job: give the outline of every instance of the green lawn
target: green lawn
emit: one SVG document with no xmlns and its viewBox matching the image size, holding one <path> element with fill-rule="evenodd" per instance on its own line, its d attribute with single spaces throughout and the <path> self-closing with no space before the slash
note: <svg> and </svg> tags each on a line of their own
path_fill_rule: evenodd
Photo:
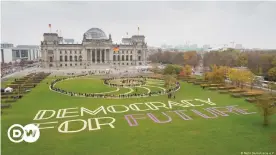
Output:
<svg viewBox="0 0 276 155">
<path fill-rule="evenodd" d="M 83 78 L 77 78 L 75 79 L 70 79 L 61 81 L 56 84 L 56 87 L 66 90 L 74 92 L 87 93 L 96 93 L 107 92 L 116 90 L 116 88 L 113 88 L 103 84 L 103 81 L 99 79 Z"/>
<path fill-rule="evenodd" d="M 200 155 L 204 154 L 209 155 L 239 155 L 243 152 L 274 152 L 276 155 L 276 117 L 271 117 L 271 126 L 264 128 L 262 125 L 262 118 L 258 113 L 245 115 L 241 114 L 228 113 L 228 117 L 219 116 L 213 119 L 206 119 L 198 115 L 191 111 L 192 109 L 204 112 L 201 108 L 216 107 L 222 107 L 234 105 L 238 105 L 238 109 L 246 109 L 250 112 L 258 111 L 255 107 L 241 98 L 236 99 L 227 94 L 220 94 L 215 91 L 203 90 L 198 86 L 181 82 L 181 89 L 176 92 L 176 99 L 169 99 L 180 104 L 182 100 L 192 100 L 196 98 L 204 100 L 210 99 L 215 105 L 204 104 L 203 106 L 185 107 L 175 106 L 171 109 L 167 109 L 159 106 L 158 110 L 136 111 L 130 110 L 124 113 L 109 113 L 105 114 L 101 112 L 94 116 L 86 113 L 82 116 L 63 118 L 56 118 L 58 109 L 75 108 L 76 113 L 68 113 L 67 116 L 80 115 L 80 108 L 83 107 L 90 110 L 95 110 L 101 106 L 107 107 L 113 105 L 123 105 L 128 106 L 134 103 L 159 102 L 167 104 L 168 100 L 166 95 L 145 98 L 113 99 L 109 99 L 74 97 L 63 95 L 49 90 L 49 86 L 45 82 L 50 82 L 53 78 L 47 78 L 31 92 L 13 104 L 11 109 L 3 109 L 1 124 L 2 155 L 68 155 Z M 22 142 L 17 144 L 13 143 L 8 139 L 7 134 L 8 128 L 14 124 L 21 124 L 55 122 L 59 122 L 55 124 L 47 124 L 55 127 L 51 129 L 41 129 L 40 137 L 37 142 L 33 143 Z M 75 133 L 59 133 L 58 128 L 63 122 L 78 119 L 79 122 L 70 122 L 69 130 L 76 130 L 81 129 L 83 124 L 80 120 L 87 122 L 89 118 L 99 118 L 102 117 L 111 117 L 115 119 L 114 128 L 104 124 L 99 130 L 89 130 L 88 126 L 82 131 Z M 103 85 L 101 81 L 97 79 L 87 81 L 75 79 L 72 83 L 69 79 L 58 84 L 67 89 L 71 89 L 75 91 L 83 91 L 96 92 L 114 89 Z M 33 120 L 39 110 L 56 110 L 55 117 L 45 120 Z M 138 126 L 130 126 L 124 115 L 139 114 L 135 116 L 143 119 L 137 119 Z M 175 113 L 168 111 L 183 110 L 193 120 L 184 120 Z M 157 123 L 148 117 L 149 112 L 161 121 L 169 120 L 162 112 L 163 112 L 172 119 L 167 123 Z M 122 88 L 119 92 L 128 92 L 129 88 Z M 196 106 L 202 103 L 192 101 Z M 149 108 L 142 104 L 141 109 Z M 107 120 L 101 120 L 101 123 L 108 122 Z M 92 127 L 95 128 L 95 122 L 92 122 Z"/>
</svg>

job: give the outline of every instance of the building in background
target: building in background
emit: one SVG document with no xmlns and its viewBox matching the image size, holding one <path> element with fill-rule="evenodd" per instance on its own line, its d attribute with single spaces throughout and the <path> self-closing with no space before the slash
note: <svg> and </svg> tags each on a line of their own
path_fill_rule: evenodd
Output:
<svg viewBox="0 0 276 155">
<path fill-rule="evenodd" d="M 207 44 L 205 45 L 203 45 L 203 51 L 208 51 L 209 48 L 210 50 L 211 46 Z"/>
<path fill-rule="evenodd" d="M 19 45 L 15 47 L 14 48 L 13 44 L 7 43 L 2 43 L 1 46 L 1 63 L 8 63 L 22 60 L 31 61 L 38 60 L 41 55 L 40 52 L 40 47 L 36 45 Z"/>
<path fill-rule="evenodd" d="M 13 48 L 13 44 L 9 43 L 1 43 L 1 48 L 8 49 L 9 48 Z"/>
<path fill-rule="evenodd" d="M 41 55 L 40 53 L 40 49 L 39 46 L 35 45 L 18 45 L 17 47 L 13 48 L 12 49 L 12 61 L 23 60 L 29 61 L 33 61 L 38 60 Z"/>
<path fill-rule="evenodd" d="M 244 49 L 243 48 L 242 44 L 236 44 L 235 47 L 235 49 L 242 50 L 240 49 Z"/>
<path fill-rule="evenodd" d="M 0 53 L 1 59 L 1 63 L 8 63 L 13 61 L 12 52 L 13 44 L 7 43 L 1 43 L 1 55 Z"/>
<path fill-rule="evenodd" d="M 147 53 L 147 45 L 145 42 L 145 35 L 134 35 L 129 38 L 123 38 L 121 44 L 113 44 L 110 33 L 108 38 L 100 28 L 92 28 L 84 33 L 82 43 L 79 44 L 75 43 L 64 44 L 62 36 L 61 38 L 57 33 L 44 33 L 44 39 L 41 43 L 42 62 L 41 66 L 46 68 L 51 67 L 59 68 L 57 67 L 68 68 L 66 67 L 88 68 L 97 64 L 106 65 L 120 65 L 124 66 L 137 65 L 146 65 Z"/>
</svg>

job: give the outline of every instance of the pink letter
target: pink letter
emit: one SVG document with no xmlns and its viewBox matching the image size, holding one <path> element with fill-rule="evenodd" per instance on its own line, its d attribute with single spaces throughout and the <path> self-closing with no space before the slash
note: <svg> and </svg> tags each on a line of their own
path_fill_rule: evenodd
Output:
<svg viewBox="0 0 276 155">
<path fill-rule="evenodd" d="M 138 126 L 138 124 L 136 120 L 137 119 L 144 119 L 147 117 L 138 117 L 134 118 L 133 116 L 137 115 L 135 116 L 139 115 L 137 116 L 141 115 L 140 116 L 145 114 L 131 114 L 129 115 L 125 115 L 125 118 L 128 122 L 130 126 Z M 130 120 L 131 118 L 134 122 L 133 124 Z"/>
<path fill-rule="evenodd" d="M 162 122 L 156 118 L 153 114 L 149 113 L 147 115 L 156 123 L 167 123 L 172 121 L 171 117 L 170 117 L 164 112 L 161 113 L 169 118 L 167 119 L 169 120 L 163 121 Z"/>
<path fill-rule="evenodd" d="M 218 116 L 216 114 L 209 110 L 204 109 L 204 110 L 209 112 L 210 113 L 214 115 L 212 116 L 208 116 L 202 113 L 197 110 L 192 109 L 191 111 L 192 111 L 198 115 L 203 117 L 204 118 L 208 119 L 213 118 L 217 118 Z"/>
<path fill-rule="evenodd" d="M 178 115 L 184 120 L 191 120 L 193 119 L 189 116 L 183 113 L 183 111 L 187 111 L 185 110 L 176 110 L 171 112 L 174 112 Z"/>
</svg>

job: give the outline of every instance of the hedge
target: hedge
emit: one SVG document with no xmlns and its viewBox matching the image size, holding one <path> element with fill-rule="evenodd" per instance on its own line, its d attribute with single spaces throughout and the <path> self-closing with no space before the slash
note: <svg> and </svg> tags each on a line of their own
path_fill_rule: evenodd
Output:
<svg viewBox="0 0 276 155">
<path fill-rule="evenodd" d="M 226 94 L 230 93 L 226 90 L 222 90 L 218 92 L 221 94 Z"/>
<path fill-rule="evenodd" d="M 217 87 L 210 87 L 207 89 L 212 90 L 217 90 Z"/>
<path fill-rule="evenodd" d="M 245 90 L 237 89 L 232 89 L 234 90 L 229 90 L 230 93 L 238 93 L 247 92 Z"/>
<path fill-rule="evenodd" d="M 257 101 L 257 99 L 252 97 L 251 97 L 244 99 L 248 102 L 253 103 Z"/>
<path fill-rule="evenodd" d="M 263 94 L 261 93 L 247 92 L 241 94 L 244 96 L 247 97 L 254 97 L 261 96 Z"/>
<path fill-rule="evenodd" d="M 234 93 L 230 95 L 235 98 L 239 98 L 242 97 L 242 94 L 238 93 Z"/>
</svg>

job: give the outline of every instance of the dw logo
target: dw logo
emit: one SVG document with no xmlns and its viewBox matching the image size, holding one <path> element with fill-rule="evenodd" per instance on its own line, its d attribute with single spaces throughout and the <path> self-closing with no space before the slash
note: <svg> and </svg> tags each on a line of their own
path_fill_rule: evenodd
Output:
<svg viewBox="0 0 276 155">
<path fill-rule="evenodd" d="M 38 140 L 39 136 L 40 136 L 40 132 L 38 127 L 33 124 L 29 124 L 24 127 L 22 125 L 18 124 L 13 124 L 8 130 L 8 137 L 11 141 L 15 143 L 19 143 L 23 141 L 24 140 L 25 142 L 32 143 Z"/>
</svg>

